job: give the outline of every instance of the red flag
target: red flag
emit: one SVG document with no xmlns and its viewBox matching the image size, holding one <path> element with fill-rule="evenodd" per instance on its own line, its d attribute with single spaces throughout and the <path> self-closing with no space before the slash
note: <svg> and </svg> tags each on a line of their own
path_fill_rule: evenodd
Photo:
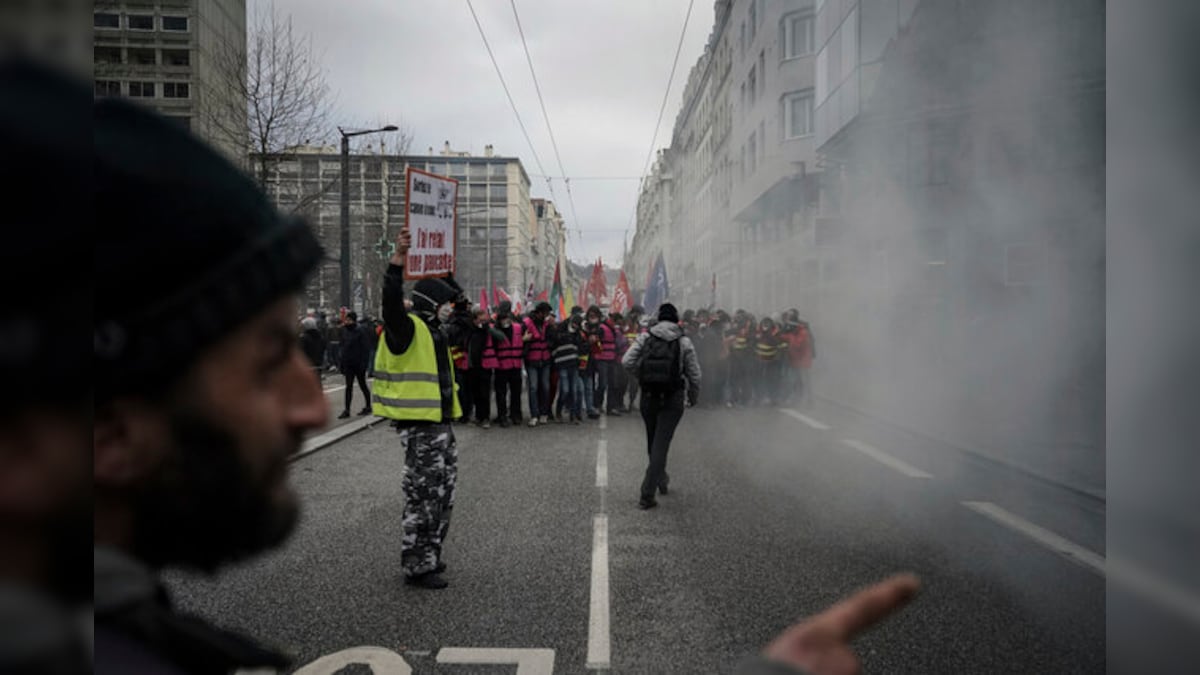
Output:
<svg viewBox="0 0 1200 675">
<path fill-rule="evenodd" d="M 480 302 L 479 307 L 485 310 L 490 315 L 490 308 L 487 297 L 486 289 L 481 288 L 480 293 Z"/>
<path fill-rule="evenodd" d="M 538 294 L 536 298 L 538 302 L 546 301 L 547 303 L 549 300 L 549 291 L 544 290 Z"/>
<path fill-rule="evenodd" d="M 578 304 L 586 310 L 589 306 L 591 304 L 588 299 L 588 295 L 591 285 L 589 280 L 581 285 L 579 294 L 577 300 Z"/>
<path fill-rule="evenodd" d="M 493 293 L 494 299 L 494 303 L 497 307 L 502 301 L 507 301 L 512 304 L 512 297 L 502 289 L 494 285 Z"/>
<path fill-rule="evenodd" d="M 602 261 L 598 258 L 593 269 L 592 277 L 589 283 L 590 291 L 598 302 L 602 302 L 608 295 Z"/>
<path fill-rule="evenodd" d="M 625 314 L 632 307 L 631 298 L 631 293 L 624 270 L 621 270 L 617 286 L 615 287 L 612 301 L 610 311 Z"/>
</svg>

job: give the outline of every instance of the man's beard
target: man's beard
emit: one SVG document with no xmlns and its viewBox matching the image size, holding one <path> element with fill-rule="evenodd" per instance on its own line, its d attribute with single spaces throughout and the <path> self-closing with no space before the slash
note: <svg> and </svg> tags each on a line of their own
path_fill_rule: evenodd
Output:
<svg viewBox="0 0 1200 675">
<path fill-rule="evenodd" d="M 170 455 L 135 496 L 135 552 L 140 559 L 155 568 L 171 565 L 193 568 L 211 573 L 223 564 L 242 560 L 283 543 L 294 529 L 300 513 L 297 503 L 276 504 L 271 501 L 272 484 L 286 479 L 286 458 L 299 448 L 299 437 L 293 443 L 298 447 L 281 449 L 271 454 L 273 464 L 263 477 L 258 477 L 239 455 L 236 438 L 222 428 L 198 415 L 187 413 L 172 414 L 173 447 Z"/>
</svg>

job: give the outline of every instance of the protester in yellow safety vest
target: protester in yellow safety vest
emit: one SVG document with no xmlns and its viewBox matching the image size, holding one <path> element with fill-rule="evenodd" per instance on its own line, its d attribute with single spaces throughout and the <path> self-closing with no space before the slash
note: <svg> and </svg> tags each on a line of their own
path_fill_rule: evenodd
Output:
<svg viewBox="0 0 1200 675">
<path fill-rule="evenodd" d="M 443 324 L 451 317 L 454 303 L 462 299 L 462 291 L 443 279 L 423 279 L 414 284 L 411 313 L 406 311 L 403 298 L 404 260 L 412 240 L 406 228 L 399 233 L 384 281 L 383 298 L 384 338 L 376 355 L 373 406 L 375 414 L 395 421 L 405 455 L 402 566 L 407 584 L 436 590 L 448 586 L 441 574 L 446 568 L 441 556 L 453 506 L 457 468 L 457 447 L 451 423 L 463 415 L 456 393 L 453 368 Z"/>
<path fill-rule="evenodd" d="M 767 405 L 778 399 L 781 368 L 783 361 L 782 357 L 788 344 L 782 339 L 772 318 L 765 317 L 760 321 L 755 341 L 755 352 L 758 362 L 758 371 L 754 379 L 754 387 L 757 403 Z"/>
</svg>

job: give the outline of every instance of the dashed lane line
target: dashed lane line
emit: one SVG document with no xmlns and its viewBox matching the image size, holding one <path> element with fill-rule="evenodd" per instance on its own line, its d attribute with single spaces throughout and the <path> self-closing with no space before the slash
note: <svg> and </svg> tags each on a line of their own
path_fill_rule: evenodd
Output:
<svg viewBox="0 0 1200 675">
<path fill-rule="evenodd" d="M 592 566 L 586 668 L 591 669 L 609 669 L 611 662 L 611 649 L 608 548 L 608 520 L 605 514 L 594 515 L 593 533 Z"/>
<path fill-rule="evenodd" d="M 963 506 L 1026 536 L 1047 548 L 1103 576 L 1107 573 L 1104 557 L 1080 546 L 1053 532 L 1020 517 L 990 502 L 978 501 L 962 501 Z"/>
<path fill-rule="evenodd" d="M 884 465 L 911 478 L 931 479 L 932 475 L 887 454 L 865 443 L 852 439 L 842 439 L 841 443 L 858 451 Z"/>
<path fill-rule="evenodd" d="M 788 415 L 800 421 L 810 427 L 817 430 L 829 430 L 831 427 L 813 418 L 791 409 L 782 409 L 781 407 L 780 412 Z"/>
<path fill-rule="evenodd" d="M 602 439 L 598 441 L 598 448 L 596 468 L 596 487 L 601 488 L 606 488 L 608 484 L 607 447 L 607 440 Z"/>
</svg>

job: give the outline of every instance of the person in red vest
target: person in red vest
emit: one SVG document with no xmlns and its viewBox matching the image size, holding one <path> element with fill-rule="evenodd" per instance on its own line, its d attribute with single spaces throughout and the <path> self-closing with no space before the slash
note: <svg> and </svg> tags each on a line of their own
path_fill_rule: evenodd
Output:
<svg viewBox="0 0 1200 675">
<path fill-rule="evenodd" d="M 596 413 L 589 413 L 589 417 L 598 417 L 598 410 L 606 410 L 608 415 L 616 417 L 620 415 L 615 406 L 614 365 L 616 361 L 616 333 L 611 324 L 605 321 L 599 306 L 593 305 L 588 308 L 586 316 L 586 332 L 592 347 L 592 384 Z M 607 408 L 604 407 L 607 398 Z"/>
<path fill-rule="evenodd" d="M 524 350 L 525 369 L 528 380 L 529 418 L 529 427 L 535 427 L 540 422 L 544 424 L 548 423 L 550 411 L 550 373 L 552 366 L 547 331 L 548 325 L 547 318 L 552 310 L 548 302 L 539 302 L 529 316 L 524 319 L 522 335 Z"/>
<path fill-rule="evenodd" d="M 809 324 L 799 318 L 799 311 L 793 307 L 784 313 L 782 319 L 783 329 L 780 335 L 787 344 L 787 367 L 785 371 L 784 395 L 790 401 L 796 401 L 807 407 L 811 405 L 811 379 L 809 375 L 815 355 L 815 344 Z"/>
<path fill-rule="evenodd" d="M 524 346 L 522 325 L 514 321 L 510 302 L 501 302 L 497 315 L 496 327 L 504 338 L 498 340 L 492 337 L 496 356 L 494 378 L 494 386 L 499 424 L 502 428 L 521 423 L 521 377 Z"/>
</svg>

